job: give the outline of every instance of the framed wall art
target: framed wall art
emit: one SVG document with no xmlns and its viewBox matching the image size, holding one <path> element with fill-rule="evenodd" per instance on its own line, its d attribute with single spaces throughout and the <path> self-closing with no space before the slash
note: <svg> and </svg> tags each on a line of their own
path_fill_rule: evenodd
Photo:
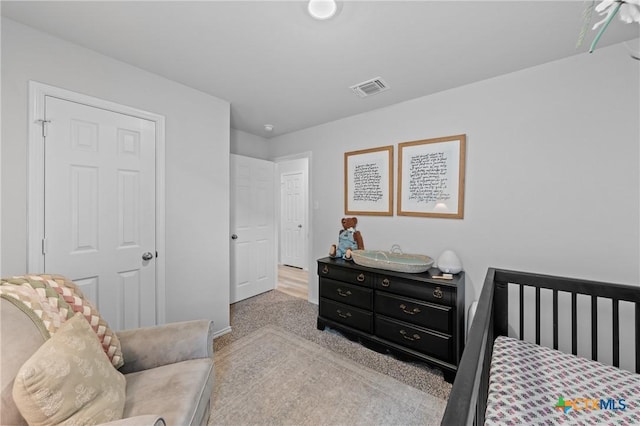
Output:
<svg viewBox="0 0 640 426">
<path fill-rule="evenodd" d="M 344 180 L 345 214 L 391 216 L 393 211 L 393 145 L 377 148 L 348 152 L 344 153 Z"/>
<path fill-rule="evenodd" d="M 397 201 L 397 214 L 404 216 L 415 216 L 463 219 L 464 207 L 465 161 L 466 139 L 466 134 L 453 136 L 400 143 L 398 147 L 398 178 Z"/>
</svg>

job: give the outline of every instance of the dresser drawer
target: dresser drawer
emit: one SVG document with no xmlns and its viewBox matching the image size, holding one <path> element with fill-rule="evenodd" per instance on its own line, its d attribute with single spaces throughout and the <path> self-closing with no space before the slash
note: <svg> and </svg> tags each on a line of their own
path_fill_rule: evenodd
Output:
<svg viewBox="0 0 640 426">
<path fill-rule="evenodd" d="M 373 289 L 348 284 L 339 281 L 335 281 L 331 279 L 321 278 L 320 281 L 320 296 L 353 306 L 368 310 L 373 309 Z"/>
<path fill-rule="evenodd" d="M 398 344 L 435 357 L 446 362 L 452 362 L 452 336 L 431 331 L 386 317 L 376 316 L 375 323 L 376 335 L 384 339 L 394 342 Z"/>
<path fill-rule="evenodd" d="M 318 263 L 318 273 L 319 277 L 330 278 L 339 281 L 372 288 L 374 280 L 374 274 L 367 272 L 363 272 L 356 269 L 336 266 L 328 264 Z"/>
<path fill-rule="evenodd" d="M 452 334 L 453 308 L 448 306 L 440 305 L 399 296 L 376 290 L 375 307 L 376 314 L 380 314 L 431 329 L 445 333 Z"/>
<path fill-rule="evenodd" d="M 323 298 L 321 298 L 319 308 L 319 315 L 345 325 L 365 332 L 371 334 L 373 333 L 373 314 L 358 308 Z"/>
<path fill-rule="evenodd" d="M 420 281 L 411 281 L 391 276 L 379 275 L 376 278 L 375 288 L 389 292 L 395 293 L 414 298 L 448 305 L 452 305 L 455 298 L 453 294 L 454 290 L 449 287 L 432 283 Z"/>
</svg>

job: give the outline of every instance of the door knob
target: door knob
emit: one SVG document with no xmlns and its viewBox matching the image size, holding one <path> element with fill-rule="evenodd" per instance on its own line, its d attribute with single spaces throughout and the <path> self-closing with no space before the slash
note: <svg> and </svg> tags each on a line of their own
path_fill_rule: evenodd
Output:
<svg viewBox="0 0 640 426">
<path fill-rule="evenodd" d="M 142 259 L 145 261 L 148 261 L 154 258 L 153 254 L 150 252 L 146 252 L 142 255 Z"/>
<path fill-rule="evenodd" d="M 302 224 L 300 224 L 299 223 L 298 228 L 302 228 Z"/>
<path fill-rule="evenodd" d="M 235 234 L 232 234 L 231 238 L 234 240 L 235 240 L 239 237 Z"/>
</svg>

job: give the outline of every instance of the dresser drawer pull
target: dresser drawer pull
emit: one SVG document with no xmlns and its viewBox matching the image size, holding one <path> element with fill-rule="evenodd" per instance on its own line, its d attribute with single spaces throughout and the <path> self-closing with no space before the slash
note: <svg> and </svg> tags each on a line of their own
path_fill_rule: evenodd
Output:
<svg viewBox="0 0 640 426">
<path fill-rule="evenodd" d="M 329 272 L 329 268 L 328 265 L 324 265 L 324 266 L 321 272 L 324 274 L 326 274 Z"/>
<path fill-rule="evenodd" d="M 385 278 L 384 280 L 383 278 L 382 285 L 384 287 L 389 287 L 390 283 L 389 279 Z"/>
<path fill-rule="evenodd" d="M 350 312 L 342 313 L 343 312 L 339 309 L 336 311 L 339 316 L 343 318 L 350 318 L 352 315 L 351 316 Z"/>
<path fill-rule="evenodd" d="M 419 340 L 420 340 L 420 336 L 417 334 L 413 334 L 413 336 L 409 336 L 405 330 L 400 330 L 399 332 L 402 336 L 404 339 L 412 341 Z"/>
<path fill-rule="evenodd" d="M 403 304 L 399 305 L 399 307 L 403 312 L 410 315 L 414 315 L 421 312 L 422 311 L 418 308 L 417 307 L 410 311 L 407 310 L 407 306 Z"/>
<path fill-rule="evenodd" d="M 436 288 L 433 292 L 433 297 L 441 299 L 443 297 L 443 293 L 440 287 L 436 287 Z"/>
<path fill-rule="evenodd" d="M 345 293 L 341 288 L 338 288 L 337 291 L 339 295 L 343 297 L 347 297 L 351 295 L 352 294 L 348 289 Z"/>
<path fill-rule="evenodd" d="M 361 273 L 361 274 L 358 275 L 356 279 L 357 279 L 358 282 L 362 282 L 365 281 L 365 275 Z"/>
</svg>

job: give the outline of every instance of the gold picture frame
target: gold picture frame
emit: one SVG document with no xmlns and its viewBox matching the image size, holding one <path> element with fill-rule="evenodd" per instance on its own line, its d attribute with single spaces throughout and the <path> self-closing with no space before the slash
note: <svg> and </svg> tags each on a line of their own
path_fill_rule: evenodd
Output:
<svg viewBox="0 0 640 426">
<path fill-rule="evenodd" d="M 344 198 L 346 215 L 362 215 L 393 216 L 393 154 L 394 148 L 393 145 L 344 153 Z"/>
<path fill-rule="evenodd" d="M 398 147 L 398 169 L 397 212 L 398 216 L 412 216 L 463 219 L 464 213 L 465 163 L 466 149 L 466 134 L 400 143 Z"/>
</svg>

